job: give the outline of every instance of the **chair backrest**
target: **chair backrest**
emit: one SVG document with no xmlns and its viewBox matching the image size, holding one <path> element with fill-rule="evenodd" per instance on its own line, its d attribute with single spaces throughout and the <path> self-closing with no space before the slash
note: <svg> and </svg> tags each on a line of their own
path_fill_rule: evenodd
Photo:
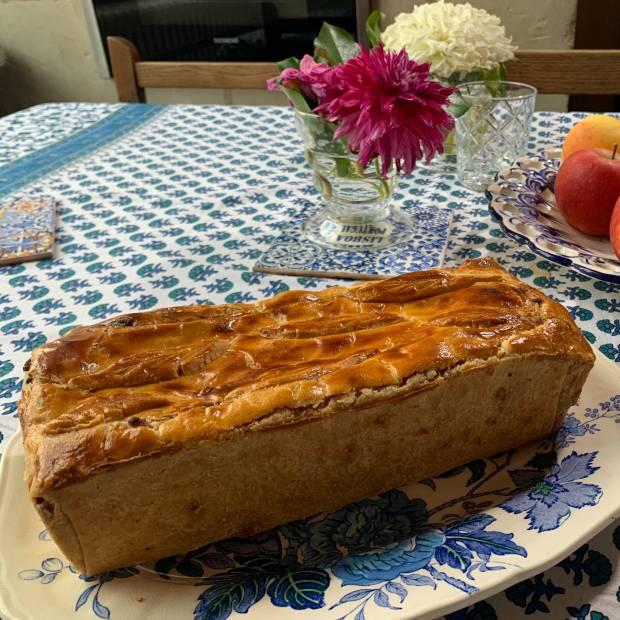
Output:
<svg viewBox="0 0 620 620">
<path fill-rule="evenodd" d="M 121 37 L 109 36 L 107 40 L 112 71 L 116 86 L 119 101 L 130 103 L 146 102 L 144 88 L 153 87 L 180 88 L 251 88 L 265 89 L 267 80 L 277 74 L 276 63 L 264 62 L 226 62 L 142 61 L 136 47 L 129 41 Z"/>
<path fill-rule="evenodd" d="M 507 63 L 507 75 L 509 80 L 526 83 L 535 86 L 541 94 L 595 95 L 620 94 L 620 49 L 610 49 L 608 50 L 519 50 L 516 54 L 517 61 Z"/>
<path fill-rule="evenodd" d="M 145 87 L 195 88 L 264 88 L 267 80 L 277 73 L 276 64 L 269 62 L 186 62 L 142 61 L 135 46 L 127 39 L 112 36 L 107 39 L 111 64 L 119 101 L 128 103 L 145 102 Z M 507 63 L 508 79 L 533 85 L 543 94 L 620 94 L 620 50 L 518 50 L 516 61 Z"/>
</svg>

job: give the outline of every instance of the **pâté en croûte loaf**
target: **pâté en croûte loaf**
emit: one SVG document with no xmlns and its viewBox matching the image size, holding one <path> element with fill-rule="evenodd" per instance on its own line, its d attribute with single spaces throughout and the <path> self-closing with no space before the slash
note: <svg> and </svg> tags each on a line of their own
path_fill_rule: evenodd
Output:
<svg viewBox="0 0 620 620">
<path fill-rule="evenodd" d="M 320 291 L 289 291 L 258 303 L 170 308 L 123 316 L 76 329 L 34 351 L 19 409 L 26 455 L 26 483 L 35 506 L 54 540 L 77 569 L 89 575 L 182 552 L 219 539 L 251 534 L 441 472 L 461 464 L 544 437 L 558 428 L 568 408 L 577 400 L 595 357 L 567 311 L 541 292 L 519 281 L 488 258 L 448 268 Z"/>
</svg>

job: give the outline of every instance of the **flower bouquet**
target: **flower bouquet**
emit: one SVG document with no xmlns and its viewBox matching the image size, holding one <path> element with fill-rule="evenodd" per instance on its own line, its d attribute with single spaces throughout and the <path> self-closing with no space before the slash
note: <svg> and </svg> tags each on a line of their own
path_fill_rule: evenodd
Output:
<svg viewBox="0 0 620 620">
<path fill-rule="evenodd" d="M 280 74 L 268 82 L 268 89 L 282 91 L 295 109 L 298 128 L 304 140 L 307 160 L 312 169 L 315 185 L 325 203 L 323 209 L 303 224 L 305 235 L 318 244 L 344 249 L 373 249 L 401 242 L 409 238 L 414 230 L 411 219 L 390 203 L 398 175 L 411 173 L 420 159 L 430 162 L 435 155 L 442 152 L 444 137 L 452 128 L 454 122 L 446 110 L 452 89 L 431 78 L 430 64 L 419 64 L 404 50 L 392 53 L 379 42 L 381 14 L 376 11 L 370 15 L 366 28 L 372 47 L 367 50 L 358 45 L 348 32 L 325 23 L 314 42 L 315 56 L 306 55 L 301 60 L 290 58 L 279 63 Z"/>
<path fill-rule="evenodd" d="M 439 0 L 433 3 L 415 6 L 412 12 L 399 14 L 380 36 L 386 49 L 397 52 L 404 49 L 417 62 L 430 63 L 432 75 L 444 85 L 455 86 L 467 82 L 482 81 L 491 95 L 499 94 L 506 76 L 504 63 L 513 59 L 516 48 L 512 43 L 498 17 L 482 9 L 473 8 L 470 4 L 453 4 Z M 443 169 L 454 166 L 456 153 L 454 136 L 450 133 L 444 145 Z M 466 112 L 468 107 L 464 100 L 456 93 L 451 99 L 450 114 L 456 118 Z"/>
</svg>

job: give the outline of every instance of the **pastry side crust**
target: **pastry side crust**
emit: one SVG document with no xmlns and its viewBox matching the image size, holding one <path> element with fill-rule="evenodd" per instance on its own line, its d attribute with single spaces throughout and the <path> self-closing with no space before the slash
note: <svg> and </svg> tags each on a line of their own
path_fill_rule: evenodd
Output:
<svg viewBox="0 0 620 620">
<path fill-rule="evenodd" d="M 293 290 L 257 304 L 176 308 L 125 316 L 76 330 L 34 352 L 19 408 L 26 455 L 26 481 L 36 509 L 61 549 L 80 571 L 90 574 L 182 552 L 229 536 L 250 534 L 347 503 L 546 436 L 559 427 L 568 408 L 576 402 L 595 357 L 565 308 L 502 270 L 493 260 L 479 259 L 452 270 L 439 270 L 313 293 Z"/>
<path fill-rule="evenodd" d="M 328 416 L 315 417 L 310 411 L 304 422 L 290 425 L 260 421 L 261 430 L 237 429 L 224 436 L 101 470 L 83 481 L 44 493 L 45 511 L 38 510 L 57 543 L 80 571 L 90 574 L 173 555 L 226 537 L 250 535 L 292 520 L 335 509 L 350 502 L 436 474 L 476 458 L 481 458 L 545 437 L 559 427 L 569 398 L 573 400 L 588 376 L 589 367 L 577 360 L 534 355 L 493 360 L 486 364 L 470 366 L 449 377 L 440 377 L 412 394 L 367 407 L 342 410 Z M 49 509 L 54 516 L 59 510 L 74 526 L 71 532 L 61 520 L 49 519 Z M 273 416 L 287 416 L 286 411 Z"/>
</svg>

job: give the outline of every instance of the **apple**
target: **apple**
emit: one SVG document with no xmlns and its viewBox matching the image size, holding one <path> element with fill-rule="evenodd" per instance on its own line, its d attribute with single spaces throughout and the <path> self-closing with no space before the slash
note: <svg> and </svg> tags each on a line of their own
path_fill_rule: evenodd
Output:
<svg viewBox="0 0 620 620">
<path fill-rule="evenodd" d="M 554 190 L 556 203 L 570 225 L 587 234 L 598 236 L 607 236 L 613 209 L 620 194 L 620 155 L 616 148 L 612 151 L 596 148 L 576 151 L 562 163 L 556 177 Z"/>
<path fill-rule="evenodd" d="M 595 114 L 587 117 L 576 123 L 569 131 L 564 140 L 562 148 L 562 156 L 565 161 L 572 153 L 582 149 L 595 148 L 603 148 L 612 150 L 615 144 L 620 144 L 620 118 L 613 117 L 609 115 L 599 114 Z"/>
<path fill-rule="evenodd" d="M 612 246 L 617 257 L 620 259 L 620 194 L 615 204 L 614 210 L 612 214 L 609 231 L 609 234 Z"/>
</svg>

